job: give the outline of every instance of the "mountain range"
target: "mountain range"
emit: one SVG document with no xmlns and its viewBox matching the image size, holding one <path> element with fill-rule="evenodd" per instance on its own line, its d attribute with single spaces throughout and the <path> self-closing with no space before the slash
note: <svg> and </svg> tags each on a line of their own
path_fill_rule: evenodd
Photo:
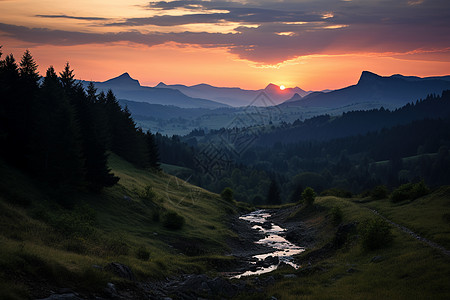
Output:
<svg viewBox="0 0 450 300">
<path fill-rule="evenodd" d="M 119 76 L 103 82 L 93 82 L 96 88 L 100 91 L 106 92 L 110 89 L 113 91 L 118 99 L 124 99 L 139 102 L 146 102 L 152 104 L 170 105 L 182 108 L 205 108 L 212 109 L 224 107 L 229 107 L 229 105 L 205 99 L 196 98 L 190 97 L 175 89 L 165 88 L 160 88 L 141 86 L 138 80 L 133 79 L 127 72 Z M 83 86 L 87 86 L 89 82 L 86 81 L 82 81 Z"/>
<path fill-rule="evenodd" d="M 134 79 L 127 73 L 103 82 L 94 82 L 95 86 L 101 91 L 113 90 L 118 99 L 155 104 L 176 106 L 182 108 L 194 108 L 211 109 L 231 107 L 242 107 L 250 105 L 257 106 L 273 106 L 277 105 L 282 108 L 297 107 L 330 109 L 350 107 L 375 108 L 384 107 L 390 109 L 394 109 L 416 100 L 425 98 L 429 94 L 440 94 L 443 90 L 450 89 L 450 76 L 432 77 L 421 78 L 412 76 L 394 75 L 386 77 L 367 71 L 363 71 L 357 84 L 336 90 L 328 90 L 316 92 L 306 91 L 298 87 L 281 90 L 279 85 L 269 84 L 264 89 L 254 90 L 247 90 L 236 87 L 217 87 L 206 84 L 200 84 L 191 86 L 181 85 L 167 85 L 161 82 L 154 87 L 142 86 L 138 80 Z M 82 81 L 85 86 L 89 83 Z"/>
<path fill-rule="evenodd" d="M 187 86 L 178 84 L 174 85 L 167 85 L 162 82 L 155 86 L 157 88 L 168 88 L 177 90 L 190 97 L 207 99 L 236 107 L 239 107 L 251 105 L 258 106 L 277 105 L 282 103 L 296 95 L 303 97 L 310 93 L 298 87 L 281 90 L 279 86 L 271 83 L 263 89 L 255 90 L 247 90 L 235 87 L 230 88 L 228 87 L 217 87 L 206 84 L 200 84 L 191 86 Z M 258 98 L 264 92 L 269 101 L 265 103 L 259 103 Z"/>
<path fill-rule="evenodd" d="M 394 75 L 387 77 L 380 76 L 371 72 L 363 71 L 357 84 L 341 89 L 331 91 L 327 93 L 321 92 L 314 92 L 302 97 L 297 95 L 280 105 L 283 107 L 295 106 L 308 107 L 317 107 L 334 108 L 366 103 L 372 107 L 374 106 L 383 107 L 391 109 L 400 107 L 410 102 L 425 98 L 430 94 L 441 94 L 443 90 L 450 89 L 450 76 L 432 77 L 427 77 L 423 78 L 410 76 Z"/>
</svg>

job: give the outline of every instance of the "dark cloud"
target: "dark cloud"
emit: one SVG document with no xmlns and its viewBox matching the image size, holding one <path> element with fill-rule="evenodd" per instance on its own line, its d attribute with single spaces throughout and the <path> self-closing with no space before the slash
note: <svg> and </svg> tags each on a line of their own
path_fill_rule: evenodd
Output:
<svg viewBox="0 0 450 300">
<path fill-rule="evenodd" d="M 145 18 L 130 18 L 123 22 L 119 22 L 107 24 L 109 26 L 141 26 L 146 25 L 169 26 L 173 26 L 202 23 L 213 23 L 235 22 L 253 24 L 280 22 L 309 22 L 322 20 L 322 14 L 312 13 L 307 13 L 299 11 L 286 11 L 269 9 L 255 8 L 227 8 L 228 12 L 220 13 L 207 13 L 189 14 L 178 16 L 164 15 Z"/>
<path fill-rule="evenodd" d="M 62 14 L 60 15 L 35 15 L 36 17 L 45 18 L 57 18 L 70 19 L 81 20 L 96 21 L 107 20 L 111 20 L 107 18 L 97 17 L 89 17 L 71 16 Z"/>
<path fill-rule="evenodd" d="M 311 54 L 334 54 L 370 52 L 375 53 L 407 53 L 413 51 L 431 51 L 450 48 L 450 11 L 446 0 L 415 2 L 404 0 L 343 1 L 319 0 L 302 1 L 286 0 L 282 2 L 265 0 L 254 2 L 201 1 L 189 0 L 188 1 L 152 2 L 145 9 L 158 11 L 164 14 L 145 18 L 131 18 L 118 22 L 105 24 L 105 19 L 89 17 L 77 17 L 65 15 L 40 15 L 40 17 L 79 19 L 97 22 L 99 26 L 108 26 L 113 30 L 128 28 L 117 33 L 97 33 L 75 32 L 0 24 L 0 31 L 14 38 L 33 43 L 60 45 L 69 45 L 117 42 L 124 41 L 151 46 L 171 42 L 209 47 L 226 47 L 233 53 L 242 58 L 261 63 L 278 63 L 288 59 Z M 191 24 L 224 24 L 232 22 L 240 24 L 233 33 L 183 32 L 162 32 L 142 33 L 138 31 L 144 25 L 163 26 L 175 26 Z M 169 15 L 169 11 L 180 8 L 189 9 L 192 13 L 179 16 Z M 245 26 L 250 24 L 258 26 L 256 28 Z"/>
</svg>

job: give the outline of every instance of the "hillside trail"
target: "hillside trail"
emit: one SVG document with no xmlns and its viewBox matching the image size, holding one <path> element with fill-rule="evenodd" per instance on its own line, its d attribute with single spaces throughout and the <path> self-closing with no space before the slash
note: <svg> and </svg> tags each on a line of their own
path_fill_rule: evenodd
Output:
<svg viewBox="0 0 450 300">
<path fill-rule="evenodd" d="M 414 232 L 410 229 L 402 225 L 396 223 L 382 215 L 376 210 L 375 209 L 367 208 L 368 209 L 373 213 L 379 216 L 385 220 L 385 221 L 404 232 L 405 233 L 416 239 L 441 252 L 445 255 L 450 256 L 450 251 L 441 245 L 438 244 L 425 238 Z"/>
</svg>

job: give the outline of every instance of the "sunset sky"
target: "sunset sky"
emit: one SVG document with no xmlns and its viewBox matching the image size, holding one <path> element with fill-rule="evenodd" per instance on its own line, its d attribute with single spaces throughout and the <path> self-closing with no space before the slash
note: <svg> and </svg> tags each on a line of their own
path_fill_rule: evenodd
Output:
<svg viewBox="0 0 450 300">
<path fill-rule="evenodd" d="M 248 89 L 264 88 L 270 82 L 288 87 L 298 86 L 306 90 L 335 89 L 356 83 L 362 71 L 367 70 L 383 75 L 399 74 L 422 76 L 450 75 L 450 0 L 252 0 L 212 1 L 190 0 L 185 1 L 97 0 L 58 1 L 54 0 L 0 0 L 0 42 L 4 54 L 13 53 L 18 61 L 25 49 L 29 48 L 39 65 L 39 70 L 42 75 L 50 64 L 60 71 L 68 60 L 79 79 L 103 81 L 127 72 L 144 85 L 153 86 L 162 81 L 168 84 L 192 84 L 206 83 L 218 86 L 237 86 Z"/>
</svg>

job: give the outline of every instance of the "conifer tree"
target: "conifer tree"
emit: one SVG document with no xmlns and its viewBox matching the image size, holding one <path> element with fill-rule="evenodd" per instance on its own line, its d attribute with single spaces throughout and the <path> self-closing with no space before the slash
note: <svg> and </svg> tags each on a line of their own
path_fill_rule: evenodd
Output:
<svg viewBox="0 0 450 300">
<path fill-rule="evenodd" d="M 158 148 L 155 140 L 155 136 L 149 131 L 146 132 L 146 136 L 148 151 L 148 161 L 150 168 L 157 169 L 155 170 L 160 170 L 160 166 L 159 159 L 160 161 Z"/>
<path fill-rule="evenodd" d="M 75 70 L 70 69 L 70 65 L 67 61 L 62 72 L 60 72 L 60 77 L 61 83 L 64 89 L 67 91 L 71 90 L 75 85 L 75 81 L 74 76 L 75 78 L 74 71 Z"/>
<path fill-rule="evenodd" d="M 277 182 L 273 179 L 272 179 L 267 195 L 266 203 L 274 205 L 281 204 L 280 191 Z"/>
<path fill-rule="evenodd" d="M 19 73 L 22 80 L 24 80 L 26 85 L 30 85 L 33 87 L 37 87 L 38 85 L 38 81 L 40 77 L 37 71 L 38 66 L 31 54 L 29 50 L 26 50 L 21 59 Z"/>
</svg>

